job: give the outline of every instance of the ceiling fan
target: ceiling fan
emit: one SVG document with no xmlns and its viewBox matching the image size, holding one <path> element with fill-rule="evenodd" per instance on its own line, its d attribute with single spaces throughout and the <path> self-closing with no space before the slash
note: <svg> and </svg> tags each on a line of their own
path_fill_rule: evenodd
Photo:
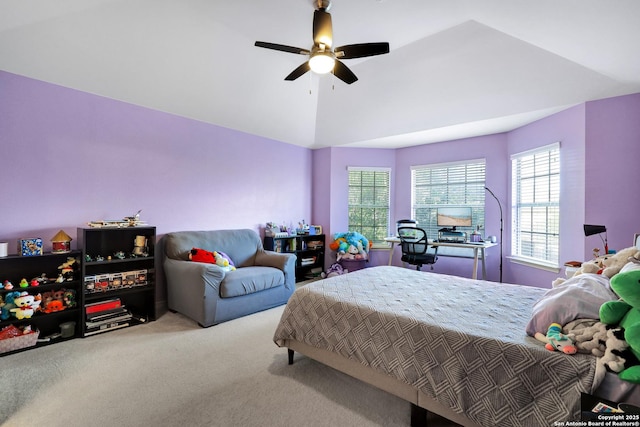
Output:
<svg viewBox="0 0 640 427">
<path fill-rule="evenodd" d="M 254 46 L 270 49 L 309 56 L 309 60 L 298 67 L 287 76 L 285 80 L 292 81 L 298 78 L 310 70 L 320 74 L 331 72 L 337 77 L 346 83 L 351 84 L 358 80 L 357 76 L 339 59 L 351 59 L 379 55 L 389 53 L 389 43 L 385 42 L 353 44 L 337 47 L 332 50 L 333 40 L 331 15 L 327 12 L 331 6 L 331 2 L 327 0 L 318 0 L 313 19 L 313 46 L 311 50 L 267 42 L 256 41 Z"/>
</svg>

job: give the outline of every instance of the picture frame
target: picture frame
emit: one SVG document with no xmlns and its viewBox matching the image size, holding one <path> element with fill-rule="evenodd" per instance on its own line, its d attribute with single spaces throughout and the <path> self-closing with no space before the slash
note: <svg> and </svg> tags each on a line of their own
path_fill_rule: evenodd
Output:
<svg viewBox="0 0 640 427">
<path fill-rule="evenodd" d="M 24 238 L 18 240 L 18 254 L 22 256 L 39 256 L 43 255 L 43 243 L 42 238 Z"/>
<path fill-rule="evenodd" d="M 312 227 L 314 230 L 314 234 L 317 235 L 321 235 L 322 233 L 322 226 L 318 225 L 311 225 L 311 229 Z"/>
</svg>

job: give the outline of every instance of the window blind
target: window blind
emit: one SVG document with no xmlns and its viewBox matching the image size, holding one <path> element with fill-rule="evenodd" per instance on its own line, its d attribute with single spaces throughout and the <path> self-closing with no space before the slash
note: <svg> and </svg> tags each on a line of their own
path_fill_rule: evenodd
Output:
<svg viewBox="0 0 640 427">
<path fill-rule="evenodd" d="M 512 256 L 533 262 L 555 267 L 559 266 L 560 170 L 560 143 L 555 143 L 538 149 L 518 154 L 512 156 Z"/>
<path fill-rule="evenodd" d="M 384 243 L 383 239 L 389 235 L 390 187 L 390 169 L 384 168 L 355 168 L 349 167 L 349 194 L 348 211 L 349 231 L 356 231 L 360 233 L 373 243 Z"/>
<path fill-rule="evenodd" d="M 477 225 L 484 226 L 485 186 L 485 159 L 459 163 L 453 163 L 415 166 L 411 168 L 412 180 L 412 218 L 418 221 L 418 226 L 424 229 L 430 238 L 437 238 L 438 234 L 437 217 L 437 208 L 447 206 L 472 207 L 473 227 L 457 227 L 461 231 L 472 232 Z"/>
</svg>

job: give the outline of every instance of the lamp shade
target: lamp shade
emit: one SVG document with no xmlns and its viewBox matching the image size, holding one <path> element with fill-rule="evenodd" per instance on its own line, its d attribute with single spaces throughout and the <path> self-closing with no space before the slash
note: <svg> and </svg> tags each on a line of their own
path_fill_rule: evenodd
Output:
<svg viewBox="0 0 640 427">
<path fill-rule="evenodd" d="M 607 231 L 606 226 L 602 225 L 593 225 L 585 224 L 583 226 L 584 228 L 584 232 L 585 236 L 590 236 L 596 234 L 604 233 Z"/>
<path fill-rule="evenodd" d="M 323 52 L 318 52 L 311 57 L 309 61 L 309 65 L 312 71 L 319 74 L 325 74 L 333 70 L 335 64 L 335 60 L 329 53 Z"/>
</svg>

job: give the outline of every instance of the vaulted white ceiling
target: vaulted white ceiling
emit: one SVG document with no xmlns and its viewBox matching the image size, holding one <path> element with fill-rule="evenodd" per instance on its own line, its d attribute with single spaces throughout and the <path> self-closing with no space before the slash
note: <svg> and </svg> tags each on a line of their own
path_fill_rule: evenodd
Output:
<svg viewBox="0 0 640 427">
<path fill-rule="evenodd" d="M 389 55 L 343 61 L 360 79 L 350 86 L 330 75 L 320 76 L 308 73 L 291 83 L 282 79 L 307 59 L 303 56 L 254 47 L 254 41 L 259 40 L 310 49 L 314 0 L 21 0 L 0 0 L 0 69 L 71 88 L 310 148 L 333 146 L 368 147 L 399 147 L 507 131 L 582 102 L 640 91 L 640 0 L 332 0 L 334 45 L 386 41 L 390 43 Z"/>
</svg>

